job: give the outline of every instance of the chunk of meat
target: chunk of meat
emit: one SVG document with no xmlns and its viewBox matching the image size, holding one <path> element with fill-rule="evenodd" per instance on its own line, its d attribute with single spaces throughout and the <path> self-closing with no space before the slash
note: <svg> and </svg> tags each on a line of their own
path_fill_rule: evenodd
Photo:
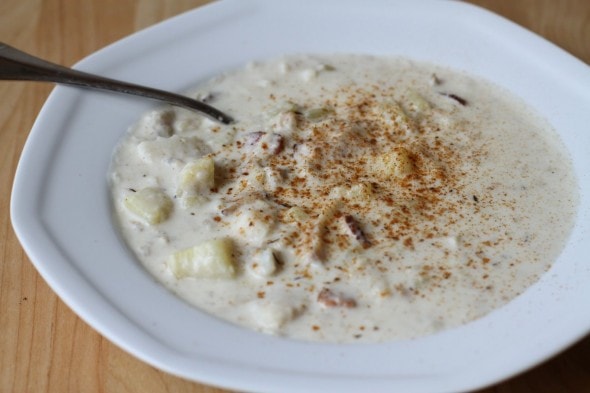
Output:
<svg viewBox="0 0 590 393">
<path fill-rule="evenodd" d="M 360 226 L 353 216 L 349 215 L 344 215 L 344 221 L 351 233 L 364 249 L 371 247 L 371 242 L 367 238 Z"/>
</svg>

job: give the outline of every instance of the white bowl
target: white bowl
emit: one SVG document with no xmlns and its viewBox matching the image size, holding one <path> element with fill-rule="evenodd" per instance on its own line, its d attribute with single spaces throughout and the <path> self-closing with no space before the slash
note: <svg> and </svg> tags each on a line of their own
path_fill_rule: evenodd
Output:
<svg viewBox="0 0 590 393">
<path fill-rule="evenodd" d="M 199 8 L 124 39 L 81 61 L 76 68 L 112 77 L 180 92 L 215 74 L 253 60 L 294 52 L 349 52 L 407 56 L 460 69 L 484 77 L 512 91 L 548 119 L 559 132 L 572 157 L 582 196 L 576 226 L 565 249 L 551 270 L 522 295 L 504 307 L 473 323 L 421 339 L 372 345 L 340 345 L 299 342 L 256 333 L 225 323 L 185 304 L 153 280 L 134 259 L 115 231 L 106 176 L 113 148 L 125 130 L 155 103 L 134 98 L 57 86 L 43 108 L 31 132 L 20 161 L 13 190 L 11 212 L 15 230 L 32 262 L 51 287 L 79 316 L 114 343 L 148 363 L 179 376 L 229 388 L 262 392 L 391 391 L 410 392 L 453 392 L 483 387 L 527 369 L 570 345 L 590 331 L 590 313 L 584 305 L 590 298 L 590 235 L 590 132 L 590 68 L 546 41 L 497 16 L 467 4 L 445 1 L 363 1 L 342 0 L 282 2 L 229 0 Z"/>
</svg>

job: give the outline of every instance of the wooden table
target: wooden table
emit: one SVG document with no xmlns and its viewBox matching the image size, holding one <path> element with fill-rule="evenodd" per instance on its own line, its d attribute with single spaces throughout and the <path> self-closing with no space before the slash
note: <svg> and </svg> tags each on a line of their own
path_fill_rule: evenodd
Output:
<svg viewBox="0 0 590 393">
<path fill-rule="evenodd" d="M 21 248 L 12 230 L 9 217 L 10 190 L 20 152 L 35 118 L 51 89 L 52 85 L 31 83 L 0 82 L 0 172 L 0 373 L 0 392 L 226 392 L 219 389 L 187 381 L 156 370 L 119 349 L 99 335 L 76 316 L 58 299 L 36 272 Z M 207 2 L 203 0 L 0 0 L 0 40 L 54 62 L 70 65 L 94 51 L 135 31 Z M 545 37 L 584 61 L 590 64 L 590 0 L 472 0 L 472 2 L 494 11 Z M 504 392 L 521 393 L 590 392 L 590 336 L 563 353 L 528 372 L 501 384 L 483 390 L 478 393 Z M 588 304 L 581 303 L 579 307 L 588 313 Z"/>
</svg>

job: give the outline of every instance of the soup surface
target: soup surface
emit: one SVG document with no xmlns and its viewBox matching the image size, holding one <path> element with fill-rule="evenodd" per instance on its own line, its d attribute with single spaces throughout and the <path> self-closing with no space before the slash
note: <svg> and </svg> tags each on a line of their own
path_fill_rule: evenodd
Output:
<svg viewBox="0 0 590 393">
<path fill-rule="evenodd" d="M 352 55 L 295 55 L 255 64 L 219 77 L 197 88 L 192 95 L 232 115 L 238 121 L 226 127 L 179 108 L 162 108 L 146 114 L 128 132 L 115 151 L 109 176 L 116 215 L 123 238 L 149 272 L 177 295 L 201 309 L 226 320 L 252 329 L 297 339 L 334 342 L 372 342 L 419 337 L 472 321 L 505 304 L 538 280 L 558 256 L 574 223 L 577 189 L 570 161 L 556 133 L 517 98 L 489 83 L 449 69 L 403 59 Z"/>
</svg>

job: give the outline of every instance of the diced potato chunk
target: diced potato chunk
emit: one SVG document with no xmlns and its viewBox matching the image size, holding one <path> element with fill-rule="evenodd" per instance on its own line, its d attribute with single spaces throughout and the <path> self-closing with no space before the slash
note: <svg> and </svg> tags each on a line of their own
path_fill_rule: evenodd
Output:
<svg viewBox="0 0 590 393">
<path fill-rule="evenodd" d="M 253 321 L 261 330 L 273 333 L 278 331 L 283 326 L 295 318 L 296 318 L 303 308 L 302 306 L 296 307 L 288 302 L 279 300 L 275 301 L 270 301 L 265 299 L 251 302 L 247 308 Z"/>
<path fill-rule="evenodd" d="M 197 160 L 187 163 L 180 173 L 178 179 L 178 186 L 177 193 L 179 197 L 192 196 L 205 193 L 214 187 L 214 160 L 210 157 L 204 157 Z"/>
<path fill-rule="evenodd" d="M 275 224 L 276 218 L 276 211 L 265 201 L 258 200 L 253 202 L 242 205 L 236 213 L 236 219 L 232 222 L 232 226 L 236 231 L 239 236 L 246 236 L 248 240 L 254 243 L 261 243 L 271 232 Z"/>
<path fill-rule="evenodd" d="M 124 204 L 127 209 L 133 213 L 139 216 L 147 222 L 152 225 L 160 223 L 168 218 L 173 208 L 173 201 L 159 188 L 146 188 L 130 194 L 124 199 Z"/>
<path fill-rule="evenodd" d="M 137 145 L 139 157 L 147 163 L 161 163 L 172 166 L 184 163 L 202 156 L 208 152 L 207 146 L 199 139 L 195 137 L 182 137 L 175 134 L 170 137 L 164 138 L 157 138 L 154 140 L 143 141 Z"/>
<path fill-rule="evenodd" d="M 278 263 L 275 255 L 273 250 L 269 248 L 265 248 L 256 251 L 252 257 L 252 262 L 248 266 L 248 270 L 255 276 L 261 278 L 267 278 L 271 276 L 276 272 Z"/>
<path fill-rule="evenodd" d="M 378 176 L 384 178 L 388 178 L 392 176 L 397 177 L 403 177 L 413 172 L 415 168 L 410 152 L 405 147 L 396 147 L 391 151 L 377 156 L 375 161 L 371 163 L 371 170 Z"/>
<path fill-rule="evenodd" d="M 371 197 L 373 193 L 373 189 L 371 184 L 367 182 L 362 182 L 349 187 L 339 186 L 332 189 L 330 193 L 330 197 L 335 198 L 341 198 L 353 201 L 368 201 Z"/>
<path fill-rule="evenodd" d="M 290 223 L 293 222 L 298 222 L 300 223 L 305 221 L 309 219 L 309 215 L 300 207 L 296 206 L 292 206 L 294 207 L 290 207 L 284 214 L 284 217 L 285 221 Z"/>
<path fill-rule="evenodd" d="M 167 265 L 177 279 L 188 277 L 201 278 L 231 278 L 235 276 L 236 270 L 234 264 L 234 259 L 232 253 L 232 243 L 230 239 L 224 238 L 206 241 L 193 247 L 173 253 L 167 260 Z"/>
<path fill-rule="evenodd" d="M 298 125 L 298 121 L 296 113 L 293 111 L 284 111 L 286 112 L 281 112 L 274 117 L 271 123 L 271 127 L 273 127 L 277 130 L 283 132 L 291 132 L 297 129 Z"/>
<path fill-rule="evenodd" d="M 351 187 L 346 194 L 346 197 L 353 200 L 369 200 L 373 194 L 373 188 L 371 184 L 366 182 L 362 182 Z"/>
</svg>

